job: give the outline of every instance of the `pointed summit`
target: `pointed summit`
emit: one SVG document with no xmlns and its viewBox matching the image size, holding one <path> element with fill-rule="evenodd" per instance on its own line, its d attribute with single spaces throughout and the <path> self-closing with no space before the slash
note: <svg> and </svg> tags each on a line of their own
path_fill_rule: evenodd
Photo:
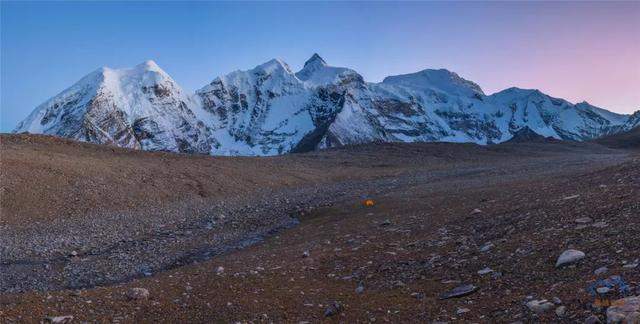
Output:
<svg viewBox="0 0 640 324">
<path fill-rule="evenodd" d="M 288 74 L 293 74 L 293 73 L 287 63 L 279 59 L 272 59 L 268 61 L 255 67 L 253 70 L 260 70 L 264 71 L 268 73 L 273 73 L 274 71 L 281 70 L 287 73 Z"/>
<path fill-rule="evenodd" d="M 354 71 L 346 68 L 329 66 L 316 52 L 305 62 L 304 66 L 296 75 L 298 79 L 304 82 L 309 86 L 316 86 L 334 83 L 340 78 L 348 74 L 356 75 L 358 80 L 362 78 Z"/>
<path fill-rule="evenodd" d="M 327 66 L 327 64 L 319 54 L 315 53 L 305 62 L 304 67 L 306 67 L 310 65 L 316 65 Z"/>
<path fill-rule="evenodd" d="M 135 66 L 133 69 L 141 71 L 148 71 L 166 73 L 163 69 L 159 67 L 155 61 L 151 60 L 147 60 Z"/>
</svg>

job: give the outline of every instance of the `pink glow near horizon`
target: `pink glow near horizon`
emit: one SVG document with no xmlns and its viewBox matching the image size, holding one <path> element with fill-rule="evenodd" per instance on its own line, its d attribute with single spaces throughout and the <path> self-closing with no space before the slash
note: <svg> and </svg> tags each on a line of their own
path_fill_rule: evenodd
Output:
<svg viewBox="0 0 640 324">
<path fill-rule="evenodd" d="M 407 62 L 399 59 L 391 68 L 405 73 L 425 68 L 447 68 L 477 83 L 489 94 L 514 86 L 522 88 L 536 88 L 552 96 L 563 98 L 575 103 L 583 101 L 620 113 L 631 113 L 640 109 L 640 2 L 614 3 L 610 2 L 518 3 L 498 3 L 485 4 L 460 4 L 454 25 L 433 24 L 426 20 L 409 20 L 397 27 L 397 31 L 420 30 L 429 31 L 408 36 L 405 41 L 417 44 L 413 50 L 420 53 Z M 431 34 L 444 35 L 435 41 Z M 373 80 L 383 76 L 374 75 Z"/>
</svg>

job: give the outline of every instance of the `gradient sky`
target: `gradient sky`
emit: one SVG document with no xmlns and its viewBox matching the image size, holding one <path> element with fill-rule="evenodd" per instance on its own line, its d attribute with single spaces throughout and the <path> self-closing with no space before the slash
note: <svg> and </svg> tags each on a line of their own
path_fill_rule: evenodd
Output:
<svg viewBox="0 0 640 324">
<path fill-rule="evenodd" d="M 352 67 L 370 81 L 381 81 L 385 76 L 413 72 L 428 68 L 447 68 L 478 84 L 489 94 L 513 86 L 539 89 L 547 94 L 574 102 L 585 101 L 617 112 L 629 113 L 640 108 L 640 2 L 512 2 L 472 3 L 458 2 L 364 3 L 300 3 L 140 2 L 1 2 L 0 132 L 10 131 L 38 105 L 101 66 L 130 67 L 152 58 L 188 92 L 206 85 L 217 76 L 238 69 L 248 69 L 275 57 L 283 59 L 296 71 L 316 51 L 331 65 Z"/>
</svg>

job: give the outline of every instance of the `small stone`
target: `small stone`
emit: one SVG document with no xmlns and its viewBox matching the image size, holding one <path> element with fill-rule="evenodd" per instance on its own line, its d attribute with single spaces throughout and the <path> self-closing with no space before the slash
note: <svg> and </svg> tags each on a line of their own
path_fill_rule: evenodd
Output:
<svg viewBox="0 0 640 324">
<path fill-rule="evenodd" d="M 144 300 L 148 299 L 149 295 L 149 291 L 147 289 L 143 288 L 131 288 L 127 293 L 127 297 L 133 300 Z"/>
<path fill-rule="evenodd" d="M 220 266 L 218 266 L 215 271 L 217 273 L 215 274 L 221 275 L 224 271 L 225 270 L 224 267 Z"/>
<path fill-rule="evenodd" d="M 440 295 L 440 299 L 445 299 L 461 297 L 469 295 L 477 291 L 478 289 L 479 288 L 471 284 L 466 284 L 457 287 Z"/>
<path fill-rule="evenodd" d="M 562 300 L 561 299 L 557 297 L 553 297 L 552 299 L 553 303 L 557 305 L 562 304 Z"/>
<path fill-rule="evenodd" d="M 608 226 L 609 225 L 605 222 L 597 222 L 591 225 L 594 227 L 599 228 L 604 228 Z"/>
<path fill-rule="evenodd" d="M 585 324 L 598 324 L 602 323 L 600 319 L 595 315 L 591 315 L 585 320 Z"/>
<path fill-rule="evenodd" d="M 577 250 L 571 249 L 564 251 L 559 257 L 557 261 L 555 266 L 557 268 L 572 264 L 577 262 L 585 257 L 585 253 L 582 252 Z"/>
<path fill-rule="evenodd" d="M 339 302 L 335 301 L 329 305 L 325 310 L 324 315 L 326 317 L 330 317 L 335 315 L 341 312 L 342 310 L 342 306 Z"/>
<path fill-rule="evenodd" d="M 414 292 L 409 295 L 412 297 L 418 299 L 422 299 L 424 298 L 424 294 L 422 293 L 416 292 Z"/>
<path fill-rule="evenodd" d="M 607 323 L 640 323 L 640 296 L 633 297 L 629 297 L 613 301 L 611 305 L 607 310 Z"/>
<path fill-rule="evenodd" d="M 479 214 L 482 213 L 482 210 L 481 210 L 477 208 L 473 210 L 472 210 L 470 214 L 473 215 Z"/>
<path fill-rule="evenodd" d="M 580 195 L 578 194 L 576 194 L 574 195 L 567 196 L 561 199 L 565 200 L 569 200 L 574 199 L 580 197 Z"/>
<path fill-rule="evenodd" d="M 584 224 L 592 222 L 592 219 L 589 217 L 584 217 L 576 219 L 575 218 L 575 222 L 579 224 Z"/>
<path fill-rule="evenodd" d="M 476 272 L 480 275 L 485 275 L 490 273 L 494 271 L 493 270 L 487 267 L 484 268 Z"/>
<path fill-rule="evenodd" d="M 358 294 L 362 294 L 364 291 L 364 287 L 363 285 L 359 285 L 355 290 L 356 293 Z"/>
<path fill-rule="evenodd" d="M 389 219 L 385 219 L 384 221 L 379 224 L 379 226 L 384 227 L 384 226 L 388 226 L 392 224 L 390 220 Z"/>
<path fill-rule="evenodd" d="M 456 310 L 456 314 L 459 315 L 469 312 L 470 312 L 470 309 L 466 308 L 459 308 Z"/>
<path fill-rule="evenodd" d="M 600 275 L 604 274 L 608 272 L 608 268 L 606 266 L 602 266 L 604 267 L 601 267 L 595 270 L 594 273 L 596 275 Z"/>
<path fill-rule="evenodd" d="M 70 256 L 72 257 L 76 257 L 78 256 L 78 252 L 74 250 L 70 252 Z"/>
<path fill-rule="evenodd" d="M 566 307 L 564 306 L 560 306 L 555 309 L 556 316 L 557 315 L 559 317 L 563 317 L 566 313 Z"/>
<path fill-rule="evenodd" d="M 486 252 L 490 250 L 490 249 L 494 247 L 494 244 L 490 242 L 488 242 L 484 244 L 480 249 L 481 252 Z"/>
<path fill-rule="evenodd" d="M 612 290 L 608 287 L 598 287 L 596 290 L 596 291 L 598 294 L 603 295 L 608 293 Z"/>
<path fill-rule="evenodd" d="M 637 263 L 631 263 L 623 265 L 623 268 L 629 269 L 633 269 L 637 267 L 638 267 L 639 264 Z"/>
<path fill-rule="evenodd" d="M 70 315 L 67 315 L 63 316 L 57 316 L 47 317 L 46 320 L 51 323 L 58 324 L 69 323 L 72 321 L 74 317 Z"/>
<path fill-rule="evenodd" d="M 533 300 L 526 303 L 526 306 L 532 311 L 537 314 L 542 314 L 550 310 L 554 307 L 554 304 L 544 299 L 540 300 Z"/>
<path fill-rule="evenodd" d="M 304 258 L 306 258 L 310 256 L 310 252 L 308 250 L 304 250 L 306 251 L 303 251 L 302 256 Z"/>
</svg>

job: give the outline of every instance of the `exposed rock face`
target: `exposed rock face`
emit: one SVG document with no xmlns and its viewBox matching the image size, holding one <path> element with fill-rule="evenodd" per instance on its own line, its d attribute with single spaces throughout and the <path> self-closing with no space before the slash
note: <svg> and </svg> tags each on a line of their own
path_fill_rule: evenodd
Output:
<svg viewBox="0 0 640 324">
<path fill-rule="evenodd" d="M 513 143 L 536 142 L 544 142 L 556 140 L 551 137 L 545 137 L 531 130 L 527 125 L 519 130 L 513 133 L 513 137 L 505 142 Z"/>
<path fill-rule="evenodd" d="M 630 115 L 628 119 L 625 123 L 622 128 L 626 131 L 638 127 L 640 127 L 640 110 L 639 110 Z"/>
<path fill-rule="evenodd" d="M 92 142 L 139 149 L 231 155 L 271 155 L 377 141 L 392 142 L 442 141 L 486 144 L 504 142 L 517 135 L 568 140 L 585 140 L 630 129 L 640 121 L 640 115 L 620 115 L 583 103 L 575 104 L 545 95 L 539 91 L 511 88 L 487 97 L 478 85 L 446 70 L 424 70 L 416 73 L 386 77 L 381 83 L 368 83 L 352 69 L 330 66 L 315 53 L 299 72 L 294 73 L 287 64 L 279 60 L 272 60 L 247 71 L 237 71 L 217 78 L 191 96 L 187 96 L 173 80 L 153 62 L 146 62 L 131 69 L 115 70 L 103 68 L 88 75 L 73 86 L 41 105 L 24 121 L 19 124 L 15 132 L 43 133 Z"/>
</svg>

